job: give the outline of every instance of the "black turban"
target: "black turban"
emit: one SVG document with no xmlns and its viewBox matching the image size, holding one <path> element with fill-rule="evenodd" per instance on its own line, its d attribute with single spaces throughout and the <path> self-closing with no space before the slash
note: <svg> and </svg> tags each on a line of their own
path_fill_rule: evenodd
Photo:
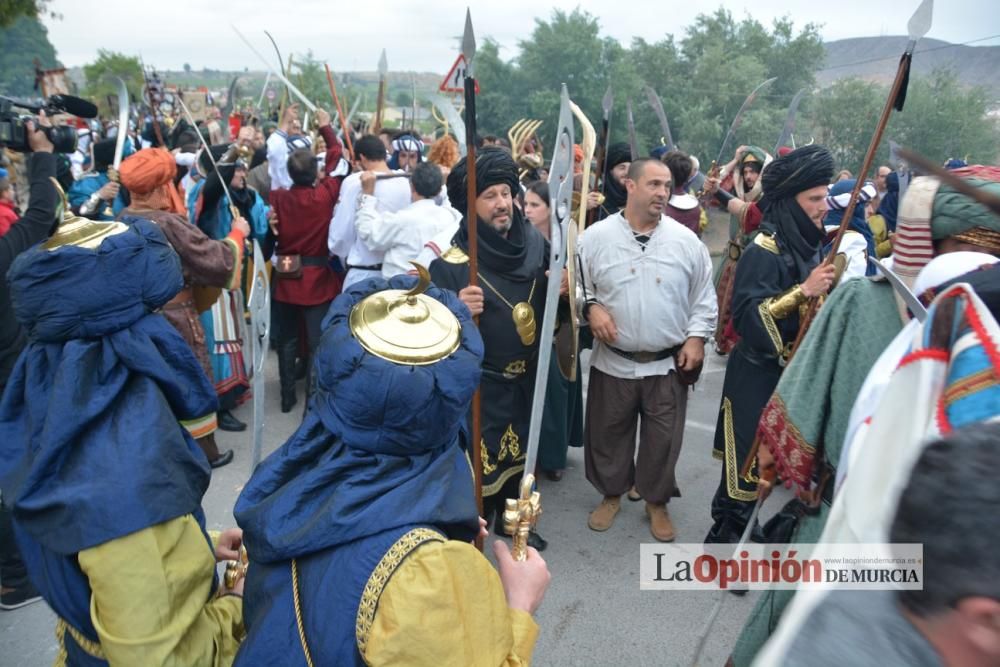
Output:
<svg viewBox="0 0 1000 667">
<path fill-rule="evenodd" d="M 110 166 L 114 161 L 116 142 L 115 138 L 104 140 L 94 143 L 93 148 L 95 167 L 99 169 L 103 167 Z"/>
<path fill-rule="evenodd" d="M 518 168 L 510 153 L 502 148 L 486 147 L 477 151 L 476 160 L 476 188 L 477 196 L 490 187 L 501 184 L 508 184 L 514 197 L 519 191 Z M 464 216 L 467 210 L 467 158 L 463 157 L 452 169 L 447 180 L 447 192 L 450 204 Z"/>
<path fill-rule="evenodd" d="M 823 146 L 809 145 L 795 150 L 772 161 L 764 170 L 761 177 L 763 196 L 758 205 L 763 213 L 763 228 L 768 229 L 774 233 L 778 244 L 784 252 L 789 252 L 796 268 L 798 282 L 804 281 L 819 262 L 824 233 L 805 213 L 795 199 L 796 195 L 811 188 L 829 185 L 834 173 L 834 161 L 830 152 Z"/>
<path fill-rule="evenodd" d="M 199 168 L 202 173 L 207 175 L 214 171 L 213 158 L 215 163 L 219 163 L 228 150 L 229 146 L 225 144 L 210 146 L 211 154 L 211 159 L 203 149 L 199 156 Z M 234 170 L 231 168 L 227 170 L 225 166 L 222 167 L 225 176 L 226 174 L 231 181 Z"/>
<path fill-rule="evenodd" d="M 825 147 L 813 144 L 796 149 L 784 156 L 774 159 L 764 171 L 762 177 L 763 196 L 758 205 L 766 215 L 769 206 L 779 200 L 793 197 L 803 191 L 822 185 L 829 185 L 834 175 L 834 160 L 832 154 Z"/>
<path fill-rule="evenodd" d="M 606 199 L 604 206 L 608 211 L 615 212 L 625 206 L 627 198 L 627 192 L 624 186 L 613 177 L 611 172 L 615 166 L 632 160 L 631 149 L 628 143 L 620 142 L 609 145 L 603 177 L 604 181 L 604 192 Z"/>
</svg>

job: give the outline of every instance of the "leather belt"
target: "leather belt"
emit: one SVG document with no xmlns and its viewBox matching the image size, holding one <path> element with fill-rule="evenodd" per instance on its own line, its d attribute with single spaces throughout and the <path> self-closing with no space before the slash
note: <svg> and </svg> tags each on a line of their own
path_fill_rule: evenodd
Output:
<svg viewBox="0 0 1000 667">
<path fill-rule="evenodd" d="M 329 256 L 309 256 L 301 255 L 300 257 L 302 266 L 325 267 L 329 265 L 330 261 Z"/>
<path fill-rule="evenodd" d="M 649 363 L 662 360 L 673 357 L 683 346 L 682 344 L 663 350 L 654 352 L 644 351 L 625 351 L 610 345 L 606 346 L 614 353 L 626 359 L 639 363 Z"/>
<path fill-rule="evenodd" d="M 184 307 L 189 302 L 193 303 L 194 295 L 191 287 L 184 287 L 181 291 L 176 294 L 172 299 L 163 306 L 164 309 L 176 309 Z"/>
<path fill-rule="evenodd" d="M 381 271 L 383 266 L 380 262 L 380 264 L 370 265 L 365 266 L 353 265 L 348 264 L 347 266 L 348 270 L 379 271 Z"/>
</svg>

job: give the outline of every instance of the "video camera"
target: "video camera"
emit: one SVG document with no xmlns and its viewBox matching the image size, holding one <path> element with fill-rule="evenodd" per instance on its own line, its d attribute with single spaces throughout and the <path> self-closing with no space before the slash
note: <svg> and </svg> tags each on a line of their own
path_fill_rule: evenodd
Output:
<svg viewBox="0 0 1000 667">
<path fill-rule="evenodd" d="M 40 127 L 36 118 L 32 115 L 19 113 L 13 110 L 16 107 L 36 113 L 43 109 L 48 115 L 65 113 L 84 118 L 95 118 L 98 113 L 97 107 L 89 101 L 69 95 L 53 95 L 44 100 L 32 101 L 0 96 L 0 144 L 19 152 L 31 152 L 28 140 L 28 131 L 24 123 L 31 119 L 47 136 L 57 153 L 73 153 L 77 148 L 77 133 L 75 128 L 70 126 L 50 127 Z"/>
</svg>

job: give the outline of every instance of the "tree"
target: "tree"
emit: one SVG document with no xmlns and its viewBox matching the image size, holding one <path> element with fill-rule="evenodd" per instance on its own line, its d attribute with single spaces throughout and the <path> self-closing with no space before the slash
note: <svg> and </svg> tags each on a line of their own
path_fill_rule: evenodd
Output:
<svg viewBox="0 0 1000 667">
<path fill-rule="evenodd" d="M 997 123 L 985 114 L 992 97 L 984 88 L 962 89 L 954 72 L 939 70 L 928 77 L 911 79 L 904 110 L 891 116 L 883 141 L 876 154 L 875 164 L 887 163 L 889 138 L 940 162 L 952 157 L 968 157 L 971 162 L 992 163 L 996 160 L 1000 146 Z M 853 78 L 838 81 L 818 95 L 816 107 L 811 120 L 816 133 L 816 140 L 830 147 L 839 166 L 857 172 L 861 165 L 888 94 L 888 87 Z"/>
<path fill-rule="evenodd" d="M 183 68 L 183 69 L 186 74 L 190 74 L 192 70 L 192 66 L 188 63 L 184 63 Z"/>
<path fill-rule="evenodd" d="M 116 100 L 118 91 L 117 77 L 123 80 L 131 96 L 140 97 L 145 84 L 143 71 L 138 57 L 130 56 L 100 48 L 97 61 L 83 67 L 86 82 L 85 93 L 97 104 L 102 115 L 111 116 L 117 112 L 117 101 L 112 105 L 108 99 Z"/>
<path fill-rule="evenodd" d="M 19 19 L 24 18 L 37 20 L 41 16 L 49 15 L 54 18 L 60 16 L 55 12 L 48 11 L 49 0 L 3 0 L 0 4 L 0 28 L 10 27 Z M 5 49 L 10 49 L 9 42 L 4 41 Z"/>
<path fill-rule="evenodd" d="M 38 96 L 39 92 L 34 90 L 35 76 L 35 59 L 41 67 L 47 69 L 55 68 L 60 66 L 54 49 L 48 38 L 46 30 L 37 18 L 22 16 L 7 27 L 0 27 L 0 43 L 3 47 L 0 51 L 0 94 L 21 97 Z"/>
</svg>

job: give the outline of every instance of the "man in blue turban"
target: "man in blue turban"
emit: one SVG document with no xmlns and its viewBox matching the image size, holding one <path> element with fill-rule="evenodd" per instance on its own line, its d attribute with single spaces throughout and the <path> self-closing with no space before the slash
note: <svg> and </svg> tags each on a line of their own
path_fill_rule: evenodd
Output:
<svg viewBox="0 0 1000 667">
<path fill-rule="evenodd" d="M 69 219 L 48 241 L 19 255 L 8 274 L 13 310 L 28 340 L 8 382 L 0 406 L 0 484 L 12 502 L 14 531 L 32 583 L 56 614 L 60 664 L 73 666 L 181 664 L 223 666 L 231 664 L 242 632 L 241 588 L 220 590 L 215 570 L 217 560 L 235 556 L 240 531 L 227 531 L 214 540 L 207 534 L 201 501 L 209 482 L 209 462 L 181 423 L 216 410 L 214 390 L 189 345 L 158 311 L 184 286 L 180 260 L 156 224 L 142 219 L 131 226 Z"/>
<path fill-rule="evenodd" d="M 250 559 L 244 608 L 247 635 L 236 661 L 236 665 L 424 665 L 487 666 L 528 664 L 539 628 L 530 616 L 541 601 L 550 576 L 543 559 L 530 547 L 525 562 L 514 562 L 505 542 L 494 543 L 500 576 L 470 543 L 486 523 L 477 517 L 471 466 L 463 448 L 469 437 L 464 421 L 480 375 L 484 344 L 468 310 L 454 293 L 431 286 L 425 272 L 415 288 L 413 277 L 369 278 L 352 286 L 332 303 L 315 360 L 317 387 L 304 421 L 294 435 L 258 468 L 240 496 L 235 509 Z"/>
</svg>

